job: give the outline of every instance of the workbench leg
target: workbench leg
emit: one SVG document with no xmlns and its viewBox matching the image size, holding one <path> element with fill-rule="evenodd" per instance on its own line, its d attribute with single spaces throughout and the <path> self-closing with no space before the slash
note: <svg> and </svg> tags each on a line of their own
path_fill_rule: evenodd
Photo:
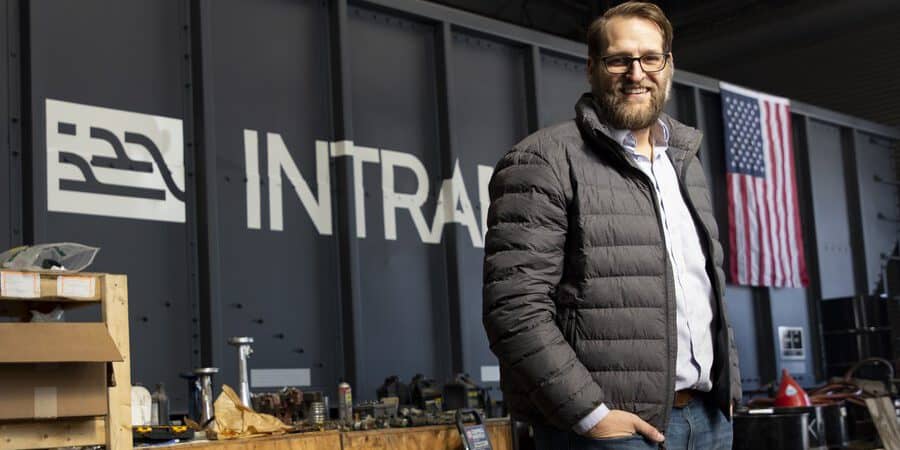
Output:
<svg viewBox="0 0 900 450">
<path fill-rule="evenodd" d="M 103 320 L 106 324 L 111 337 L 123 357 L 123 362 L 112 362 L 112 375 L 116 386 L 108 388 L 108 406 L 109 414 L 106 421 L 107 443 L 107 450 L 133 450 L 131 422 L 131 390 L 127 277 L 123 275 L 104 275 L 102 284 L 103 288 L 102 305 Z"/>
</svg>

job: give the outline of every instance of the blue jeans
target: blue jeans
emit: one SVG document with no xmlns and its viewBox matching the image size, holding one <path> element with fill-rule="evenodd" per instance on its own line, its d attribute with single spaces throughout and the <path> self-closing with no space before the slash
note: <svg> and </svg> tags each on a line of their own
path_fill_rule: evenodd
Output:
<svg viewBox="0 0 900 450">
<path fill-rule="evenodd" d="M 668 426 L 664 433 L 666 439 L 665 446 L 667 450 L 730 450 L 732 446 L 732 425 L 717 407 L 695 398 L 685 408 L 673 408 Z M 605 439 L 593 439 L 581 436 L 571 431 L 562 431 L 550 426 L 534 425 L 534 438 L 537 450 L 650 450 L 658 448 L 658 444 L 644 439 L 641 434 L 628 437 Z"/>
</svg>

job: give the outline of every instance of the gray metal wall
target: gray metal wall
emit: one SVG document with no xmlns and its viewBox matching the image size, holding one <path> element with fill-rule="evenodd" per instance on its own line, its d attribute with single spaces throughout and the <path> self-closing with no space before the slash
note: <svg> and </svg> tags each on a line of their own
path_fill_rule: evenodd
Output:
<svg viewBox="0 0 900 450">
<path fill-rule="evenodd" d="M 498 157 L 533 129 L 573 117 L 576 98 L 587 88 L 585 46 L 420 1 L 380 0 L 303 0 L 89 1 L 60 3 L 43 1 L 7 2 L 5 71 L 9 102 L 0 109 L 8 124 L 0 173 L 8 174 L 10 187 L 0 198 L 0 243 L 78 241 L 104 248 L 92 269 L 129 274 L 134 380 L 148 384 L 167 382 L 177 410 L 186 407 L 178 373 L 203 364 L 222 367 L 218 382 L 236 385 L 236 352 L 224 342 L 230 336 L 254 336 L 253 384 L 284 380 L 333 391 L 339 377 L 353 380 L 357 398 L 369 399 L 385 377 L 394 373 L 406 379 L 418 372 L 443 380 L 463 370 L 493 387 L 495 361 L 481 327 L 481 280 L 484 185 Z M 737 336 L 746 388 L 750 391 L 771 380 L 779 367 L 791 367 L 807 385 L 821 376 L 817 305 L 820 299 L 871 291 L 879 276 L 880 258 L 897 237 L 897 196 L 896 187 L 873 179 L 894 179 L 890 147 L 900 138 L 899 131 L 795 102 L 793 107 L 803 212 L 812 283 L 808 289 L 776 290 L 728 286 L 727 303 Z M 47 121 L 47 99 L 182 120 L 183 128 L 185 215 L 179 222 L 48 211 L 48 137 L 60 129 Z M 702 161 L 711 181 L 722 236 L 727 236 L 721 113 L 716 80 L 679 72 L 668 112 L 706 132 Z M 774 360 L 778 326 L 801 326 L 813 345 L 802 362 Z M 20 126 L 28 153 L 23 169 L 16 152 Z M 446 225 L 434 227 L 434 218 L 443 215 Z M 23 222 L 24 239 L 15 233 Z"/>
<path fill-rule="evenodd" d="M 149 384 L 164 382 L 171 388 L 184 385 L 178 379 L 178 373 L 200 363 L 200 355 L 194 337 L 198 318 L 194 312 L 197 297 L 193 285 L 197 264 L 194 255 L 195 240 L 192 225 L 193 202 L 187 201 L 188 218 L 185 223 L 127 219 L 96 215 L 48 212 L 48 186 L 47 135 L 57 133 L 59 123 L 48 123 L 46 106 L 49 99 L 188 120 L 191 116 L 185 86 L 191 82 L 184 55 L 188 46 L 186 5 L 178 2 L 124 2 L 90 1 L 71 3 L 37 1 L 23 3 L 23 36 L 28 60 L 24 69 L 28 92 L 23 98 L 23 114 L 29 134 L 29 166 L 22 174 L 31 181 L 23 186 L 30 203 L 25 206 L 28 242 L 78 242 L 103 248 L 90 270 L 129 274 L 131 351 L 134 380 Z M 105 123 L 88 123 L 78 123 L 75 132 L 84 140 L 90 132 L 88 126 L 107 127 Z M 185 158 L 188 174 L 193 166 L 193 152 L 185 147 Z M 110 145 L 94 138 L 91 142 L 101 152 L 109 151 Z M 87 315 L 83 310 L 70 312 L 70 321 Z M 187 176 L 184 183 L 188 192 L 193 191 L 193 177 Z M 190 129 L 185 121 L 185 137 Z"/>
<path fill-rule="evenodd" d="M 203 4 L 200 31 L 203 35 L 198 64 L 202 73 L 203 131 L 206 141 L 202 147 L 207 157 L 205 200 L 212 216 L 201 233 L 206 233 L 208 267 L 214 274 L 207 294 L 209 315 L 200 319 L 214 321 L 205 336 L 211 343 L 205 359 L 223 370 L 220 382 L 236 385 L 237 350 L 224 344 L 230 336 L 254 336 L 252 368 L 309 370 L 309 381 L 320 387 L 329 386 L 343 373 L 340 340 L 340 293 L 336 236 L 320 234 L 300 203 L 290 178 L 280 171 L 272 177 L 267 165 L 275 146 L 282 145 L 317 199 L 324 193 L 315 185 L 318 175 L 316 142 L 330 142 L 333 134 L 328 112 L 331 108 L 328 42 L 328 11 L 325 1 L 253 2 L 227 0 Z M 277 231 L 270 215 L 274 200 L 283 212 L 281 230 Z M 248 213 L 249 192 L 255 192 L 259 214 Z M 255 155 L 249 156 L 247 139 L 255 140 Z M 282 193 L 280 202 L 271 197 L 270 186 Z M 251 216 L 258 219 L 258 225 L 250 225 Z M 246 169 L 256 163 L 257 171 Z"/>
</svg>

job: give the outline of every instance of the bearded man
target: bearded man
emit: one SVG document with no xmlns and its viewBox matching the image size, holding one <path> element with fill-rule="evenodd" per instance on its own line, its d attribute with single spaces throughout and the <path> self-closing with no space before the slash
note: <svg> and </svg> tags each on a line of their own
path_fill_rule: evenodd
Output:
<svg viewBox="0 0 900 450">
<path fill-rule="evenodd" d="M 485 244 L 483 321 L 494 353 L 499 357 L 504 398 L 513 417 L 531 423 L 538 449 L 731 449 L 731 406 L 742 398 L 734 339 L 725 314 L 723 256 L 707 184 L 697 156 L 702 134 L 662 113 L 671 88 L 674 67 L 671 23 L 656 5 L 631 1 L 613 8 L 591 24 L 588 34 L 590 92 L 577 101 L 575 120 L 545 128 L 524 139 L 499 161 L 490 184 L 491 203 Z"/>
</svg>

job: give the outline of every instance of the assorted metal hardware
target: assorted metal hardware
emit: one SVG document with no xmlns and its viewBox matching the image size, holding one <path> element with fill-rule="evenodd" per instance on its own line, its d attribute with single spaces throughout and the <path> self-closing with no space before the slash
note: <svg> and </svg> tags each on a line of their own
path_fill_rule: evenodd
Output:
<svg viewBox="0 0 900 450">
<path fill-rule="evenodd" d="M 251 345 L 254 341 L 253 337 L 232 337 L 227 342 L 238 349 L 238 364 L 239 386 L 239 394 L 242 402 L 246 406 L 252 408 L 250 392 L 248 366 L 248 358 L 253 352 Z"/>
</svg>

